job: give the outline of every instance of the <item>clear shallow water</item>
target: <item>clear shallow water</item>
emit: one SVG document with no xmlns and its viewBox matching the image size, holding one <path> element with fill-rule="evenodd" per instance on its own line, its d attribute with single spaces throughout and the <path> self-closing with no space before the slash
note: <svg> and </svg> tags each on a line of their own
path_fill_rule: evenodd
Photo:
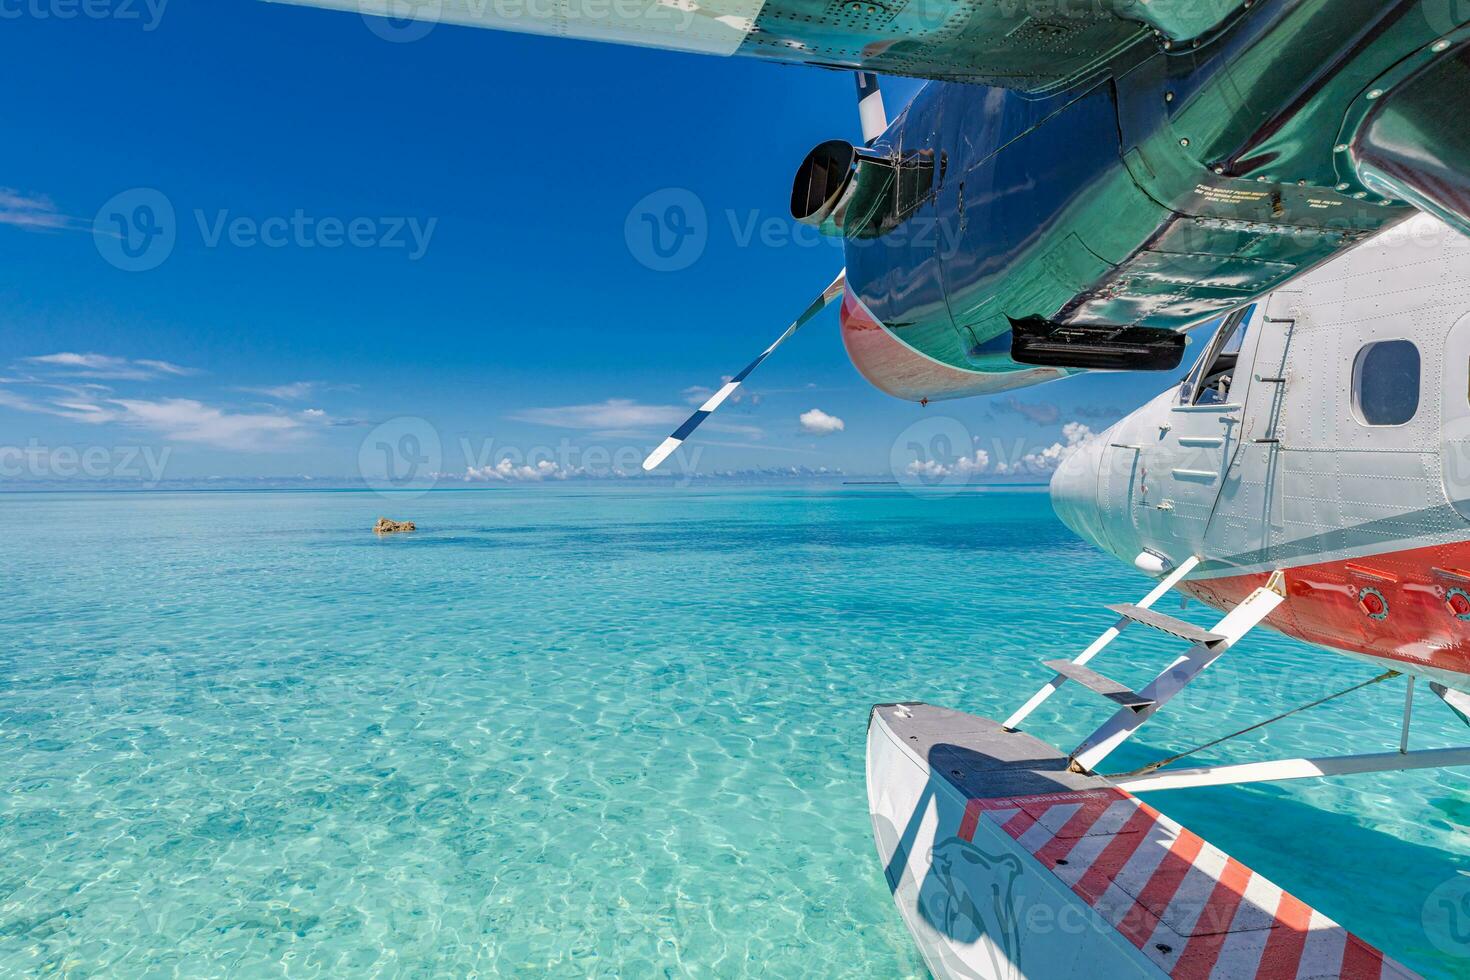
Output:
<svg viewBox="0 0 1470 980">
<path fill-rule="evenodd" d="M 1054 519 L 1044 494 L 1005 491 L 926 500 L 886 489 L 643 492 L 544 487 L 388 500 L 369 494 L 0 495 L 0 975 L 151 976 L 915 976 L 923 973 L 880 879 L 865 811 L 862 734 L 871 703 L 915 698 L 991 715 L 1005 713 L 1049 675 L 1038 661 L 1076 651 L 1113 620 L 1101 604 L 1136 599 L 1147 587 L 1137 574 L 1081 544 Z M 1470 972 L 1442 921 L 1425 922 L 1426 896 L 1470 866 L 1470 778 L 1430 772 L 1171 794 L 1153 800 L 1185 824 L 1431 977 Z M 1254 635 L 1185 695 L 1117 763 L 1127 769 L 1373 675 L 1373 669 L 1268 635 Z M 1231 759 L 1395 748 L 1401 681 L 1317 709 L 1239 741 Z M 1099 703 L 1063 692 L 1035 717 L 1036 733 L 1071 745 L 1107 713 Z M 1123 680 L 1141 680 L 1173 647 L 1131 634 L 1109 652 L 1104 669 Z M 1420 699 L 1415 745 L 1453 745 L 1470 735 L 1436 702 Z M 417 534 L 378 540 L 367 530 L 380 513 L 419 521 Z"/>
</svg>

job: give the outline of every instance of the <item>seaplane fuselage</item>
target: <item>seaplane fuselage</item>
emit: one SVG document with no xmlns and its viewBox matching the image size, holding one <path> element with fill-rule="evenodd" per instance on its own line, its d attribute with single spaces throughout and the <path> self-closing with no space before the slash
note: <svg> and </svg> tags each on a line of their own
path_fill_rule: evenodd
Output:
<svg viewBox="0 0 1470 980">
<path fill-rule="evenodd" d="M 1276 571 L 1284 571 L 1288 597 L 1265 623 L 1281 633 L 1470 691 L 1470 240 L 1428 216 L 1414 219 L 1298 280 L 1223 324 L 1186 376 L 1065 461 L 1051 482 L 1057 514 L 1081 536 L 1118 557 L 1154 571 L 1197 555 L 1203 562 L 1180 588 L 1213 607 L 1231 609 Z"/>
</svg>

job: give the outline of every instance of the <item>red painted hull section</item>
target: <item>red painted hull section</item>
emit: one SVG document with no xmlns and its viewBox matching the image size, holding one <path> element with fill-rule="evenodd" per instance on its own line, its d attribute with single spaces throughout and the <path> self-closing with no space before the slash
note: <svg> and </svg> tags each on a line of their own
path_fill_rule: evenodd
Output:
<svg viewBox="0 0 1470 980">
<path fill-rule="evenodd" d="M 878 320 L 850 290 L 842 298 L 839 316 L 843 341 L 850 360 L 868 382 L 891 396 L 912 401 L 950 399 L 998 392 L 1036 384 L 1062 376 L 1063 372 L 1047 368 L 1001 373 L 965 370 L 941 363 L 920 353 L 900 340 Z"/>
<path fill-rule="evenodd" d="M 918 354 L 892 336 L 849 290 L 844 294 L 840 309 L 840 319 L 843 342 L 851 361 L 868 382 L 891 396 L 913 401 L 968 392 L 977 382 L 978 376 L 942 365 Z"/>
<path fill-rule="evenodd" d="M 1273 629 L 1307 642 L 1407 665 L 1422 665 L 1453 673 L 1470 674 L 1470 622 L 1460 618 L 1450 604 L 1456 589 L 1470 593 L 1470 581 L 1455 577 L 1458 571 L 1470 579 L 1470 542 L 1457 542 L 1365 557 L 1328 561 L 1286 569 L 1287 599 L 1266 621 Z M 1232 608 L 1268 579 L 1267 573 L 1189 581 L 1180 587 L 1203 602 L 1222 610 Z M 1379 607 L 1372 594 L 1382 598 L 1384 616 L 1369 615 Z"/>
</svg>

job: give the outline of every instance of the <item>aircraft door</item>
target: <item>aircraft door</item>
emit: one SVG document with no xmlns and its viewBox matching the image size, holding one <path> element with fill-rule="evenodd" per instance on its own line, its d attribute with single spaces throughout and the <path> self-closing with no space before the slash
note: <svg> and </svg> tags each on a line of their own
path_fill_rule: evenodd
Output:
<svg viewBox="0 0 1470 980">
<path fill-rule="evenodd" d="M 1231 460 L 1243 436 L 1244 398 L 1249 386 L 1236 368 L 1250 369 L 1242 355 L 1248 337 L 1253 340 L 1252 324 L 1257 320 L 1253 306 L 1229 315 L 1214 334 L 1166 412 L 1154 417 L 1158 428 L 1142 443 L 1139 452 L 1140 477 L 1134 514 L 1142 542 L 1176 558 L 1183 549 L 1199 554 Z"/>
<path fill-rule="evenodd" d="M 1243 396 L 1242 428 L 1230 453 L 1227 469 L 1207 533 L 1207 552 L 1215 554 L 1239 554 L 1258 548 L 1265 542 L 1276 540 L 1283 527 L 1282 444 L 1286 402 L 1291 386 L 1287 368 L 1295 324 L 1291 319 L 1273 319 L 1265 308 L 1248 329 L 1254 333 L 1253 354 L 1248 363 L 1242 358 L 1237 389 Z"/>
</svg>

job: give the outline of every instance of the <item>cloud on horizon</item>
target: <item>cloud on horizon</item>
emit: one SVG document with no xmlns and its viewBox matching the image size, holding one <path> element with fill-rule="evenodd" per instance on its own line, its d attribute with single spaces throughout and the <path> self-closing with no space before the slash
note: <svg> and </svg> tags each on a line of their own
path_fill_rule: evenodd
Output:
<svg viewBox="0 0 1470 980">
<path fill-rule="evenodd" d="M 1099 438 L 1088 426 L 1076 421 L 1065 423 L 1062 429 L 1062 440 L 1044 448 L 1026 453 L 1012 462 L 993 458 L 989 452 L 977 448 L 972 454 L 945 461 L 931 459 L 910 461 L 905 471 L 910 475 L 930 479 L 953 477 L 969 478 L 989 473 L 998 476 L 1046 476 L 1054 472 L 1066 459 Z"/>
<path fill-rule="evenodd" d="M 1013 463 L 998 462 L 995 472 L 999 475 L 1047 475 L 1053 473 L 1070 456 L 1096 439 L 1097 435 L 1085 424 L 1075 421 L 1064 424 L 1062 432 L 1065 442 L 1058 442 L 1047 448 L 1027 454 Z"/>
<path fill-rule="evenodd" d="M 330 427 L 362 424 L 356 420 L 334 418 L 322 409 L 245 411 L 207 403 L 196 398 L 125 395 L 88 379 L 139 382 L 180 379 L 200 373 L 193 369 L 157 359 L 134 359 L 94 353 L 61 352 L 22 359 L 35 372 L 31 376 L 0 378 L 0 407 L 62 419 L 86 425 L 115 425 L 152 432 L 166 441 L 244 452 L 264 452 L 298 445 L 315 431 Z"/>
<path fill-rule="evenodd" d="M 516 464 L 506 457 L 495 464 L 478 467 L 468 466 L 464 478 L 468 482 L 539 482 L 550 479 L 563 480 L 573 476 L 583 475 L 582 469 L 569 469 L 552 460 L 540 460 L 534 465 Z"/>
</svg>

